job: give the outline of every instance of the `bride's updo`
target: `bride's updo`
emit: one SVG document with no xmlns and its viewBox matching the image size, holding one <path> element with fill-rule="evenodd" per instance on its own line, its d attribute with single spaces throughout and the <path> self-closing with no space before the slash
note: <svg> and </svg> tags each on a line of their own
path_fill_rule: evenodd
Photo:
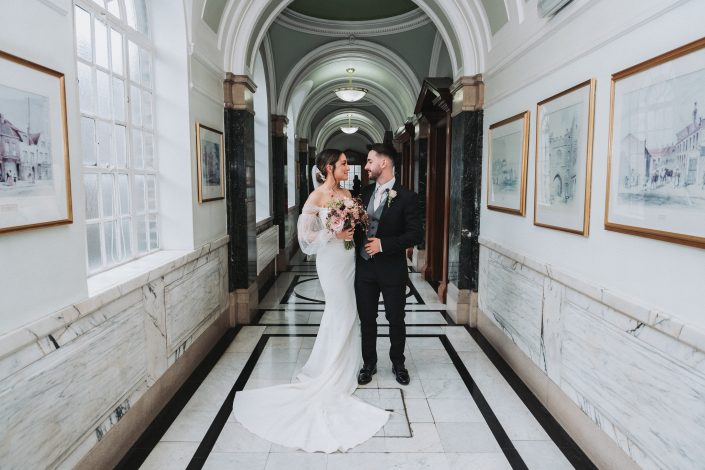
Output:
<svg viewBox="0 0 705 470">
<path fill-rule="evenodd" d="M 323 149 L 316 157 L 315 162 L 316 166 L 319 171 L 316 175 L 317 183 L 324 183 L 328 174 L 326 169 L 327 165 L 332 165 L 333 171 L 342 153 L 343 152 L 337 149 Z"/>
</svg>

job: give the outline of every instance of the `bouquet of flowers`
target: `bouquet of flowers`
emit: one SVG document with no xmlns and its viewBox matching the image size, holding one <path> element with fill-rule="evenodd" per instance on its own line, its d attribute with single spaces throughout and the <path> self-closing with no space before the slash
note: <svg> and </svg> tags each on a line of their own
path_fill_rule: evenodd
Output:
<svg viewBox="0 0 705 470">
<path fill-rule="evenodd" d="M 342 231 L 362 225 L 365 230 L 368 225 L 369 221 L 368 215 L 363 205 L 362 201 L 358 198 L 353 199 L 347 198 L 333 198 L 328 202 L 327 206 L 329 210 L 325 224 L 327 229 L 334 233 L 338 233 Z M 352 249 L 355 245 L 353 240 L 345 240 L 344 245 L 346 249 Z"/>
</svg>

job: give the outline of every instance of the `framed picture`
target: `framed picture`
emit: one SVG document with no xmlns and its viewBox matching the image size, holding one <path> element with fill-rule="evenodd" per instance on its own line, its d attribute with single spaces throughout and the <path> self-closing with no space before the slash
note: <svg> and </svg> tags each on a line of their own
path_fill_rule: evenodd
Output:
<svg viewBox="0 0 705 470">
<path fill-rule="evenodd" d="M 705 37 L 687 45 L 612 75 L 609 157 L 605 221 L 606 229 L 705 248 L 705 116 L 702 111 L 705 106 Z"/>
<path fill-rule="evenodd" d="M 0 233 L 52 225 L 72 223 L 72 210 L 65 87 L 64 74 L 7 53 L 0 51 Z"/>
<path fill-rule="evenodd" d="M 488 143 L 488 161 L 487 204 L 488 209 L 524 216 L 525 212 L 527 168 L 528 164 L 529 124 L 529 110 L 491 125 L 489 129 Z"/>
<path fill-rule="evenodd" d="M 595 80 L 589 80 L 551 97 L 537 104 L 535 189 L 534 194 L 534 224 L 540 226 L 588 236 L 589 225 L 591 176 L 595 91 Z"/>
<path fill-rule="evenodd" d="M 196 124 L 197 145 L 198 177 L 198 185 L 199 203 L 215 200 L 223 199 L 225 195 L 224 184 L 224 154 L 223 133 L 200 123 Z"/>
</svg>

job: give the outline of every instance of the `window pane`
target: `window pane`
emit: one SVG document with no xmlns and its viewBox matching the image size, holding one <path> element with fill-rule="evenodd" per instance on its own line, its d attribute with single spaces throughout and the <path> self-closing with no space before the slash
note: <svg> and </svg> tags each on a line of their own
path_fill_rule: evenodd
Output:
<svg viewBox="0 0 705 470">
<path fill-rule="evenodd" d="M 137 237 L 137 249 L 139 253 L 143 253 L 147 251 L 147 234 L 146 217 L 142 215 L 135 218 L 136 223 Z"/>
<path fill-rule="evenodd" d="M 123 73 L 123 45 L 122 34 L 114 30 L 111 30 L 111 38 L 112 60 L 112 68 L 113 72 L 122 75 Z"/>
<path fill-rule="evenodd" d="M 149 211 L 156 211 L 156 177 L 151 175 L 146 176 L 147 188 L 147 206 Z"/>
<path fill-rule="evenodd" d="M 97 125 L 98 129 L 98 165 L 102 167 L 107 168 L 115 166 L 114 152 L 112 152 L 111 141 L 111 124 L 103 121 L 98 121 Z"/>
<path fill-rule="evenodd" d="M 103 217 L 112 217 L 114 212 L 113 213 L 114 201 L 114 183 L 113 175 L 109 174 L 102 174 L 101 177 L 102 207 L 103 209 Z"/>
<path fill-rule="evenodd" d="M 127 158 L 126 149 L 127 145 L 126 138 L 126 130 L 125 126 L 119 125 L 114 125 L 114 135 L 116 151 L 116 164 L 118 168 L 127 168 Z"/>
<path fill-rule="evenodd" d="M 122 227 L 122 240 L 124 251 L 125 257 L 132 256 L 131 228 L 131 218 L 126 218 L 121 221 Z"/>
<path fill-rule="evenodd" d="M 137 30 L 146 35 L 148 35 L 148 27 L 146 3 L 145 0 L 134 0 L 134 5 L 137 22 Z"/>
<path fill-rule="evenodd" d="M 134 180 L 134 209 L 135 213 L 139 214 L 144 213 L 145 209 L 145 179 L 144 175 L 135 175 Z"/>
<path fill-rule="evenodd" d="M 143 126 L 149 128 L 153 128 L 152 115 L 152 94 L 146 91 L 142 91 L 142 110 Z"/>
<path fill-rule="evenodd" d="M 134 86 L 131 86 L 130 103 L 132 122 L 133 126 L 142 126 L 141 100 L 141 96 L 140 89 Z"/>
<path fill-rule="evenodd" d="M 135 168 L 140 169 L 144 167 L 142 147 L 142 132 L 138 130 L 133 130 L 132 135 L 133 135 L 132 142 L 132 167 Z"/>
<path fill-rule="evenodd" d="M 77 55 L 89 62 L 93 61 L 92 53 L 91 18 L 88 12 L 79 7 L 75 7 L 76 35 L 77 51 Z"/>
<path fill-rule="evenodd" d="M 121 18 L 119 5 L 117 0 L 106 0 L 107 8 L 110 13 L 119 18 Z"/>
<path fill-rule="evenodd" d="M 106 265 L 110 265 L 114 264 L 120 260 L 118 241 L 115 232 L 115 225 L 112 221 L 108 221 L 103 223 L 105 247 L 106 261 Z"/>
<path fill-rule="evenodd" d="M 97 219 L 99 216 L 99 207 L 98 178 L 98 174 L 84 174 L 84 181 L 86 204 L 86 219 Z"/>
<path fill-rule="evenodd" d="M 126 22 L 127 20 L 128 25 L 134 29 L 136 29 L 136 16 L 135 11 L 134 0 L 125 0 Z"/>
<path fill-rule="evenodd" d="M 80 111 L 86 113 L 92 114 L 95 112 L 94 97 L 94 88 L 92 70 L 90 66 L 79 62 L 77 66 L 79 85 L 79 91 Z"/>
<path fill-rule="evenodd" d="M 113 78 L 113 99 L 114 119 L 117 121 L 126 121 L 125 112 L 125 96 L 124 81 L 117 78 Z"/>
<path fill-rule="evenodd" d="M 95 147 L 95 121 L 91 118 L 81 117 L 81 144 L 84 166 L 96 166 L 97 162 L 97 157 Z"/>
<path fill-rule="evenodd" d="M 89 224 L 87 227 L 87 251 L 88 271 L 94 271 L 102 266 L 102 261 L 100 237 L 100 224 Z"/>
<path fill-rule="evenodd" d="M 95 38 L 96 60 L 96 64 L 108 68 L 108 34 L 106 25 L 100 21 L 95 21 Z"/>
<path fill-rule="evenodd" d="M 144 147 L 143 145 L 144 157 L 144 164 L 145 168 L 150 169 L 155 169 L 154 153 L 153 136 L 148 133 L 143 133 Z"/>
<path fill-rule="evenodd" d="M 118 174 L 119 198 L 119 206 L 118 215 L 129 215 L 130 211 L 129 202 L 129 193 L 128 174 Z"/>
<path fill-rule="evenodd" d="M 139 57 L 138 46 L 132 42 L 128 40 L 129 46 L 129 54 L 130 79 L 135 82 L 139 82 L 141 74 L 139 64 Z"/>
<path fill-rule="evenodd" d="M 111 94 L 110 79 L 107 73 L 97 70 L 96 73 L 98 100 L 98 115 L 105 118 L 111 118 Z"/>
<path fill-rule="evenodd" d="M 152 89 L 151 80 L 151 59 L 149 53 L 144 49 L 140 47 L 140 61 L 141 77 L 142 85 L 148 88 Z"/>
<path fill-rule="evenodd" d="M 158 248 L 158 240 L 157 219 L 157 215 L 149 215 L 149 236 L 150 242 L 149 249 L 154 250 Z"/>
</svg>

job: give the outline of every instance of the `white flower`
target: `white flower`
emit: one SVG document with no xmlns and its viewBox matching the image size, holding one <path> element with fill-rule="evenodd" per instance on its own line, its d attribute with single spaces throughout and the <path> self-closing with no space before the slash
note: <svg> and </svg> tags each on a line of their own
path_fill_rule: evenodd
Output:
<svg viewBox="0 0 705 470">
<path fill-rule="evenodd" d="M 397 191 L 393 189 L 389 189 L 388 191 L 387 189 L 388 194 L 387 203 L 387 207 L 391 206 L 391 205 L 393 201 L 396 197 L 397 195 Z"/>
<path fill-rule="evenodd" d="M 351 199 L 345 199 L 344 202 L 345 207 L 350 208 L 354 206 L 354 201 Z"/>
</svg>

